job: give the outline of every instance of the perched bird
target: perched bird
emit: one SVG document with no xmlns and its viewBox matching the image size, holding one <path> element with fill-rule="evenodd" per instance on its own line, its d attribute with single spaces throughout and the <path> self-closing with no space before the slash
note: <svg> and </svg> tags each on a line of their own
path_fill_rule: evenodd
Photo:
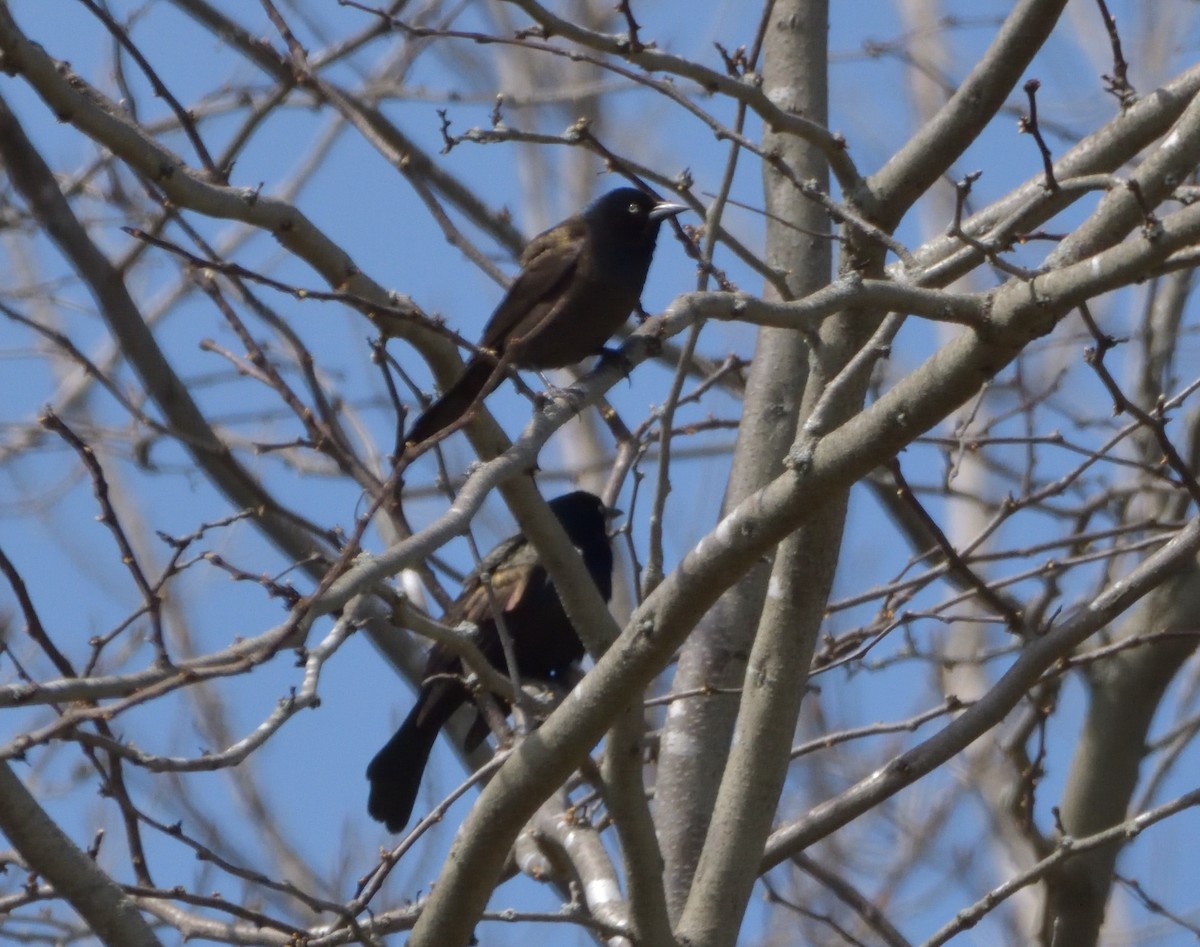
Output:
<svg viewBox="0 0 1200 947">
<path fill-rule="evenodd" d="M 503 612 L 505 626 L 512 640 L 517 668 L 522 679 L 554 680 L 583 656 L 584 649 L 563 608 L 555 588 L 531 544 L 520 534 L 503 541 L 482 559 L 479 569 L 466 579 L 462 593 L 445 615 L 445 623 L 473 622 L 480 628 L 476 643 L 490 664 L 507 674 L 507 667 L 487 591 L 479 577 L 480 572 L 490 573 L 493 595 Z M 473 698 L 462 681 L 462 663 L 449 649 L 440 644 L 432 647 L 416 703 L 396 733 L 371 761 L 366 774 L 371 783 L 368 813 L 394 833 L 404 828 L 411 815 L 424 769 L 439 731 L 457 709 Z M 596 495 L 578 490 L 550 500 L 549 505 L 580 554 L 605 602 L 611 597 L 613 557 L 607 529 L 610 512 Z M 467 748 L 477 746 L 486 732 L 478 719 Z"/>
<path fill-rule="evenodd" d="M 596 199 L 580 212 L 534 238 L 520 256 L 521 269 L 485 327 L 479 346 L 484 351 L 471 357 L 461 377 L 416 420 L 405 440 L 419 444 L 455 423 L 476 401 L 494 388 L 504 376 L 498 365 L 530 369 L 562 368 L 598 353 L 637 305 L 647 275 L 661 221 L 686 209 L 681 205 L 658 201 L 636 189 L 621 187 Z"/>
</svg>

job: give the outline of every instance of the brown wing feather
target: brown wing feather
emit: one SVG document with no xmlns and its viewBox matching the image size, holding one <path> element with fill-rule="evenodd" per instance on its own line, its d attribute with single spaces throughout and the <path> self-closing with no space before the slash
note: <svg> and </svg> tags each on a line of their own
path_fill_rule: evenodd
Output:
<svg viewBox="0 0 1200 947">
<path fill-rule="evenodd" d="M 580 219 L 547 231 L 532 240 L 521 254 L 522 269 L 499 304 L 485 327 L 480 344 L 483 348 L 499 350 L 511 336 L 520 337 L 528 333 L 517 330 L 521 322 L 532 315 L 534 324 L 542 322 L 540 310 L 549 302 L 556 299 L 575 272 L 584 247 L 586 228 Z"/>
<path fill-rule="evenodd" d="M 514 564 L 509 567 L 491 573 L 492 593 L 501 611 L 506 614 L 517 608 L 530 588 L 538 586 L 545 578 L 545 570 L 540 566 L 531 567 L 527 564 Z M 479 624 L 493 619 L 492 600 L 483 584 L 476 578 L 456 603 L 455 620 Z"/>
<path fill-rule="evenodd" d="M 488 572 L 491 576 L 493 595 L 502 612 L 506 614 L 517 608 L 531 589 L 537 589 L 546 579 L 545 569 L 536 562 L 536 553 L 523 537 L 510 537 L 494 549 L 482 560 L 479 570 L 466 577 L 461 595 L 442 619 L 449 624 L 468 622 L 483 626 L 493 621 L 492 599 L 479 577 L 479 572 Z M 430 653 L 425 672 L 426 679 L 445 674 L 461 674 L 459 659 L 450 649 L 435 646 Z M 456 686 L 446 680 L 431 685 L 430 694 L 417 718 L 418 723 L 424 722 L 428 713 L 432 713 L 444 694 Z M 490 655 L 491 648 L 484 644 L 484 654 L 491 660 L 499 659 L 499 652 Z M 490 640 L 496 642 L 494 632 Z"/>
</svg>

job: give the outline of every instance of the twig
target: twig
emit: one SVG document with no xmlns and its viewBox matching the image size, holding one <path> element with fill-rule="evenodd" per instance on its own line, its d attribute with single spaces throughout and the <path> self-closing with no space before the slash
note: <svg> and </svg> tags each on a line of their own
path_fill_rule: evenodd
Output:
<svg viewBox="0 0 1200 947">
<path fill-rule="evenodd" d="M 1081 839 L 1066 836 L 1059 839 L 1053 852 L 1028 869 L 1017 874 L 956 915 L 955 919 L 944 926 L 925 942 L 920 947 L 937 947 L 948 942 L 956 935 L 971 928 L 998 905 L 1023 888 L 1042 879 L 1064 862 L 1093 849 L 1111 844 L 1131 841 L 1152 825 L 1188 808 L 1200 806 L 1200 790 L 1195 790 L 1157 808 L 1142 813 L 1120 824 Z"/>
<path fill-rule="evenodd" d="M 1036 94 L 1040 87 L 1040 81 L 1036 79 L 1030 79 L 1024 85 L 1024 90 L 1027 95 L 1029 103 L 1029 113 L 1020 118 L 1018 126 L 1021 133 L 1033 135 L 1043 161 L 1045 177 L 1044 188 L 1051 193 L 1058 191 L 1059 187 L 1054 174 L 1052 154 L 1042 135 L 1038 122 Z"/>
<path fill-rule="evenodd" d="M 1105 364 L 1105 353 L 1119 344 L 1119 340 L 1103 332 L 1094 320 L 1086 303 L 1081 303 L 1078 308 L 1087 328 L 1097 343 L 1085 353 L 1085 358 L 1095 371 L 1112 398 L 1115 412 L 1129 414 L 1152 432 L 1169 466 L 1179 477 L 1180 485 L 1186 490 L 1193 502 L 1200 506 L 1200 487 L 1194 473 L 1175 447 L 1166 432 L 1166 415 L 1165 402 L 1160 401 L 1152 415 L 1127 398 Z"/>
<path fill-rule="evenodd" d="M 984 602 L 1002 616 L 1011 632 L 1019 636 L 1029 633 L 1025 619 L 1016 605 L 1002 597 L 967 564 L 934 519 L 916 498 L 903 475 L 899 460 L 893 459 L 887 466 L 895 482 L 898 495 L 920 520 L 941 552 L 951 571 L 962 579 L 968 587 L 973 588 Z"/>
<path fill-rule="evenodd" d="M 155 96 L 162 99 L 176 116 L 180 126 L 192 144 L 201 163 L 216 183 L 227 184 L 227 172 L 216 166 L 196 127 L 192 116 L 173 95 L 126 33 L 100 5 L 91 0 L 78 0 L 97 17 L 114 38 L 138 64 L 153 88 Z"/>
<path fill-rule="evenodd" d="M 628 49 L 631 54 L 641 53 L 646 48 L 640 41 L 638 34 L 640 27 L 635 18 L 631 8 L 630 0 L 619 0 L 616 10 L 625 18 L 627 29 L 627 41 Z"/>
<path fill-rule="evenodd" d="M 1120 38 L 1115 19 L 1110 12 L 1104 0 L 1096 0 L 1109 37 L 1113 56 L 1113 70 L 1111 74 L 1102 74 L 1101 78 L 1105 81 L 1105 90 L 1116 97 L 1120 103 L 1122 110 L 1128 109 L 1136 98 L 1136 91 L 1127 79 L 1128 65 L 1123 55 Z"/>
<path fill-rule="evenodd" d="M 42 426 L 58 435 L 76 451 L 90 475 L 95 495 L 101 510 L 99 521 L 108 528 L 117 544 L 122 563 L 126 566 L 142 596 L 151 624 L 151 636 L 157 655 L 157 661 L 165 667 L 172 663 L 167 652 L 162 626 L 161 599 L 151 586 L 112 504 L 107 479 L 92 447 L 84 442 L 69 426 L 50 409 L 46 409 L 40 419 Z"/>
</svg>

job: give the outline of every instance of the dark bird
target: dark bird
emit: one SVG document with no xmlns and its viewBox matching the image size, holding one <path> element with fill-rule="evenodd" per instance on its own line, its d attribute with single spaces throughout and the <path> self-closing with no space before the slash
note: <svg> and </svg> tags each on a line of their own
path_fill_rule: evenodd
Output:
<svg viewBox="0 0 1200 947">
<path fill-rule="evenodd" d="M 657 200 L 638 190 L 622 187 L 596 199 L 580 212 L 534 238 L 520 256 L 521 269 L 485 327 L 479 346 L 482 352 L 471 357 L 461 377 L 416 420 L 405 440 L 419 444 L 453 424 L 504 378 L 501 365 L 527 369 L 548 369 L 568 366 L 600 352 L 637 304 L 648 272 L 661 221 L 684 210 L 684 206 Z"/>
<path fill-rule="evenodd" d="M 508 671 L 487 591 L 479 579 L 480 572 L 490 573 L 493 594 L 503 613 L 505 626 L 512 640 L 517 668 L 522 680 L 554 680 L 584 655 L 584 649 L 563 608 L 555 588 L 531 544 L 519 534 L 503 541 L 483 558 L 478 569 L 467 578 L 461 594 L 444 616 L 445 623 L 473 622 L 480 628 L 476 641 L 485 658 L 504 674 Z M 367 809 L 373 818 L 384 823 L 389 831 L 400 832 L 410 818 L 425 767 L 439 731 L 459 707 L 473 699 L 462 681 L 463 669 L 460 659 L 442 644 L 432 647 L 416 703 L 396 733 L 371 761 L 366 773 L 371 785 Z M 611 513 L 597 496 L 581 490 L 549 500 L 549 505 L 580 554 L 605 602 L 611 597 L 613 557 L 607 529 Z M 486 731 L 479 718 L 468 739 L 468 750 L 479 744 Z"/>
</svg>

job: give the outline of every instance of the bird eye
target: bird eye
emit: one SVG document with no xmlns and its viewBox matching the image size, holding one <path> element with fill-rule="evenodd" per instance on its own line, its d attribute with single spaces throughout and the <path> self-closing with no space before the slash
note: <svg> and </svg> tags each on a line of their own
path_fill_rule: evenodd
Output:
<svg viewBox="0 0 1200 947">
<path fill-rule="evenodd" d="M 636 202 L 631 202 L 628 207 L 628 210 L 631 215 L 638 215 L 641 211 L 641 206 Z"/>
</svg>

